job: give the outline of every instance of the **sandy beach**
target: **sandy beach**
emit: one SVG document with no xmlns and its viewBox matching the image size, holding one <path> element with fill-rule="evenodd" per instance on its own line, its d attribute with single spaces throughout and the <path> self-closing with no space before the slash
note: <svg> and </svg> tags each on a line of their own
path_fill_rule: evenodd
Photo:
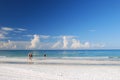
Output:
<svg viewBox="0 0 120 80">
<path fill-rule="evenodd" d="M 29 65 L 26 59 L 18 59 L 14 58 L 6 59 L 2 58 L 4 59 L 0 59 L 0 80 L 120 80 L 120 61 L 103 61 L 79 60 L 63 60 L 59 59 L 55 60 L 50 59 L 42 60 L 34 60 L 33 59 L 34 63 L 30 64 Z"/>
</svg>

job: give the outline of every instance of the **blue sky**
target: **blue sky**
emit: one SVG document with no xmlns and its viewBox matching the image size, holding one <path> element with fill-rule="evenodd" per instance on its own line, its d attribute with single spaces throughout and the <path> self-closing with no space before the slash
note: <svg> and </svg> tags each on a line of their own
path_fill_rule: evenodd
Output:
<svg viewBox="0 0 120 80">
<path fill-rule="evenodd" d="M 120 1 L 118 0 L 0 0 L 0 49 L 87 49 L 120 49 L 120 36 L 119 38 L 120 30 Z"/>
</svg>

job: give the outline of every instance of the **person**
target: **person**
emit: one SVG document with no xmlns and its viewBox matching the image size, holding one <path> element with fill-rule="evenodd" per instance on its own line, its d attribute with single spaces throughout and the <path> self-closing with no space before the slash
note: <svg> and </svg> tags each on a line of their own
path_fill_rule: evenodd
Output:
<svg viewBox="0 0 120 80">
<path fill-rule="evenodd" d="M 44 58 L 45 57 L 48 55 L 44 54 Z"/>
<path fill-rule="evenodd" d="M 30 61 L 29 63 L 33 62 L 32 61 L 33 55 L 34 54 L 30 53 L 29 52 L 28 57 Z"/>
<path fill-rule="evenodd" d="M 33 56 L 32 53 L 29 53 L 28 56 L 31 61 Z"/>
<path fill-rule="evenodd" d="M 45 60 L 47 56 L 46 54 L 43 55 L 44 57 Z"/>
</svg>

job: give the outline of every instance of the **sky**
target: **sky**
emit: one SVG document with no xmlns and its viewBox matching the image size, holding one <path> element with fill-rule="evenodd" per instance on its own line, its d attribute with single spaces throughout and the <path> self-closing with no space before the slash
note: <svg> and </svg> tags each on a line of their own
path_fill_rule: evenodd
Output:
<svg viewBox="0 0 120 80">
<path fill-rule="evenodd" d="M 0 49 L 30 49 L 50 49 L 54 50 L 59 49 L 89 49 L 120 49 L 120 19 L 120 0 L 0 0 Z"/>
</svg>

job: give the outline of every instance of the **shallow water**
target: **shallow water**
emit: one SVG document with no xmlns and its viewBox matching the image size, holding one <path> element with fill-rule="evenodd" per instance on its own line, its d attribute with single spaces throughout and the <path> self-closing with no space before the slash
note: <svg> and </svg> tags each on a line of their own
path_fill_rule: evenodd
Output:
<svg viewBox="0 0 120 80">
<path fill-rule="evenodd" d="M 33 53 L 33 57 L 36 59 L 40 59 L 44 57 L 43 56 L 45 53 L 47 56 L 47 58 L 53 58 L 57 59 L 55 58 L 64 59 L 93 59 L 98 60 L 102 59 L 103 61 L 103 59 L 107 60 L 105 59 L 116 60 L 120 60 L 120 50 L 0 50 L 0 58 L 4 58 L 8 57 L 11 58 L 9 57 L 13 58 L 11 57 L 22 58 L 27 57 L 27 56 L 29 52 Z"/>
</svg>

